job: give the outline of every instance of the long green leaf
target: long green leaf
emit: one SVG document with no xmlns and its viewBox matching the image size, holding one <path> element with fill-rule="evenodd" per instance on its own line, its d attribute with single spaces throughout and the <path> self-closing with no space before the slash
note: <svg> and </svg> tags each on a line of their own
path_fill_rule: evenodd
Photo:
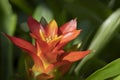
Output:
<svg viewBox="0 0 120 80">
<path fill-rule="evenodd" d="M 12 44 L 4 37 L 6 36 L 4 36 L 0 33 L 0 50 L 1 48 L 0 52 L 1 50 L 0 55 L 0 62 L 1 66 L 0 71 L 0 80 L 10 80 L 10 79 L 13 75 L 13 63 L 12 59 L 13 61 L 12 48 Z M 15 30 L 16 25 L 17 17 L 12 11 L 12 8 L 8 0 L 0 0 L 0 32 L 5 32 L 6 33 L 10 35 L 13 35 Z"/>
<path fill-rule="evenodd" d="M 120 75 L 118 76 L 113 79 L 114 80 L 120 80 Z"/>
<path fill-rule="evenodd" d="M 98 30 L 91 43 L 88 49 L 91 50 L 93 50 L 93 52 L 87 56 L 81 61 L 77 67 L 76 66 L 75 73 L 78 75 L 80 72 L 80 70 L 83 70 L 86 65 L 87 67 L 88 63 L 91 63 L 90 60 L 98 55 L 100 52 L 106 45 L 114 36 L 119 30 L 120 24 L 120 9 L 119 9 L 117 10 L 103 23 Z M 82 73 L 84 73 L 83 71 Z"/>
<path fill-rule="evenodd" d="M 102 80 L 109 79 L 118 75 L 120 75 L 120 70 L 119 72 L 120 68 L 120 58 L 118 59 L 117 59 L 108 64 L 104 67 L 98 70 L 88 77 L 86 80 Z"/>
</svg>

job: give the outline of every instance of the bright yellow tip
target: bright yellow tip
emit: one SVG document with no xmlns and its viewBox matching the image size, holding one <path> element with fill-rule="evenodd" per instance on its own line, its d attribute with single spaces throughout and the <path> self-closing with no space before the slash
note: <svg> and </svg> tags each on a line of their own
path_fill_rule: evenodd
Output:
<svg viewBox="0 0 120 80">
<path fill-rule="evenodd" d="M 48 36 L 54 37 L 53 36 L 57 35 L 58 27 L 58 26 L 55 20 L 53 20 L 48 24 L 47 28 L 47 32 Z"/>
<path fill-rule="evenodd" d="M 52 20 L 49 24 L 49 28 L 53 28 L 58 27 L 57 22 L 54 20 Z"/>
</svg>

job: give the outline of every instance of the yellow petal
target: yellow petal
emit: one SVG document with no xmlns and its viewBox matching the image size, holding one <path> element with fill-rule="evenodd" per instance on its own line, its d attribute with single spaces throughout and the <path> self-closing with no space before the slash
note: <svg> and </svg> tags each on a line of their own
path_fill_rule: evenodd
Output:
<svg viewBox="0 0 120 80">
<path fill-rule="evenodd" d="M 46 31 L 47 35 L 47 36 L 51 36 L 52 37 L 56 35 L 57 35 L 58 27 L 58 26 L 55 20 L 53 20 L 48 24 L 47 29 L 47 33 Z"/>
</svg>

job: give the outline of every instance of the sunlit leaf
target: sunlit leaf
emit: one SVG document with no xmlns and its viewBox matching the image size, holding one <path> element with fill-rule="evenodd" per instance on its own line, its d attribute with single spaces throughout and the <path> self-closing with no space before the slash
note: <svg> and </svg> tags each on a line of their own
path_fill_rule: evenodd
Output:
<svg viewBox="0 0 120 80">
<path fill-rule="evenodd" d="M 117 10 L 103 23 L 98 30 L 91 43 L 88 49 L 91 50 L 95 51 L 91 54 L 85 57 L 79 64 L 75 70 L 75 73 L 78 74 L 80 70 L 84 68 L 86 65 L 87 67 L 87 62 L 91 63 L 90 62 L 90 60 L 98 55 L 100 52 L 106 45 L 114 36 L 114 34 L 115 36 L 118 31 L 119 31 L 120 23 L 120 9 Z"/>
<path fill-rule="evenodd" d="M 1 52 L 0 57 L 1 61 L 0 59 L 1 66 L 0 73 L 0 79 L 3 80 L 9 80 L 11 76 L 12 74 L 13 76 L 13 63 L 12 61 L 13 57 L 12 52 L 13 54 L 12 49 L 13 48 L 11 43 L 9 42 L 8 41 L 5 37 L 6 36 L 4 36 L 0 33 L 0 46 Z M 16 14 L 13 14 L 11 5 L 10 4 L 8 0 L 0 0 L 0 32 L 5 32 L 6 33 L 12 35 L 13 35 L 16 28 L 16 24 L 17 18 Z"/>
<path fill-rule="evenodd" d="M 97 79 L 101 80 L 104 80 L 114 77 L 118 75 L 120 75 L 120 70 L 119 72 L 120 68 L 120 58 L 118 59 L 117 59 L 108 64 L 104 67 L 96 71 L 85 80 L 99 80 Z M 117 78 L 115 79 L 117 80 Z"/>
<path fill-rule="evenodd" d="M 120 80 L 120 75 L 119 75 L 112 80 Z"/>
</svg>

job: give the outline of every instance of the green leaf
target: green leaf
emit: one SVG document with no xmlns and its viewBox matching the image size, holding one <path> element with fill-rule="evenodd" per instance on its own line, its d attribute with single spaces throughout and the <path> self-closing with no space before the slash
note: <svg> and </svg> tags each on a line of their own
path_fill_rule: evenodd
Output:
<svg viewBox="0 0 120 80">
<path fill-rule="evenodd" d="M 120 68 L 120 58 L 117 59 L 108 64 L 104 67 L 96 71 L 85 80 L 99 80 L 97 79 L 102 80 L 108 79 L 114 77 L 118 75 L 120 75 L 120 70 L 119 72 Z"/>
<path fill-rule="evenodd" d="M 19 8 L 25 12 L 30 15 L 32 15 L 33 11 L 33 7 L 32 6 L 28 4 L 27 0 L 9 0 L 13 3 Z"/>
<path fill-rule="evenodd" d="M 35 10 L 33 14 L 33 16 L 37 21 L 41 21 L 40 20 L 43 16 L 46 20 L 47 21 L 49 22 L 52 18 L 53 20 L 53 14 L 52 13 L 46 6 L 42 5 L 38 5 Z"/>
<path fill-rule="evenodd" d="M 120 80 L 120 75 L 119 75 L 112 80 Z"/>
<path fill-rule="evenodd" d="M 1 48 L 0 52 L 1 50 L 0 55 L 0 60 L 1 58 L 0 62 L 1 66 L 0 71 L 0 79 L 3 80 L 11 80 L 9 79 L 14 77 L 12 77 L 13 75 L 13 60 L 12 62 L 13 58 L 13 54 L 11 53 L 13 53 L 12 49 L 13 47 L 11 43 L 11 42 L 8 41 L 7 38 L 0 33 L 0 50 Z M 0 0 L 0 32 L 4 32 L 10 35 L 13 35 L 15 31 L 16 27 L 17 18 L 16 13 L 15 15 L 12 11 L 12 8 L 8 0 Z"/>
<path fill-rule="evenodd" d="M 68 3 L 65 5 L 66 9 L 71 13 L 76 16 L 80 18 L 93 18 L 91 19 L 96 20 L 95 23 L 97 21 L 98 22 L 107 18 L 105 17 L 109 17 L 107 16 L 110 15 L 111 11 L 112 12 L 110 8 L 106 7 L 108 6 L 102 3 L 98 0 L 91 0 L 92 4 L 91 2 L 90 4 L 88 0 L 77 0 L 73 2 L 68 4 Z"/>
<path fill-rule="evenodd" d="M 3 28 L 2 26 L 3 31 L 10 35 L 13 35 L 16 28 L 17 19 L 17 15 L 15 14 L 10 14 L 6 16 L 5 15 L 1 25 L 3 24 Z"/>
<path fill-rule="evenodd" d="M 83 68 L 89 64 L 87 63 L 92 63 L 91 60 L 93 58 L 98 56 L 98 55 L 101 51 L 107 44 L 116 34 L 119 30 L 120 24 L 120 9 L 119 9 L 117 10 L 109 17 L 108 18 L 100 27 L 94 37 L 88 49 L 91 50 L 93 50 L 93 52 L 87 56 L 81 61 L 77 67 L 76 66 L 75 73 L 78 75 L 80 73 L 80 70 L 84 70 L 82 69 L 86 70 Z M 85 73 L 83 72 L 81 72 L 81 73 Z"/>
<path fill-rule="evenodd" d="M 94 37 L 93 36 L 98 28 L 99 28 L 98 25 L 100 25 L 102 21 L 106 19 L 112 12 L 112 10 L 111 9 L 107 7 L 108 6 L 104 4 L 98 0 L 91 0 L 92 4 L 91 2 L 90 5 L 88 0 L 73 0 L 72 2 L 65 0 L 65 2 L 67 2 L 65 6 L 66 10 L 69 14 L 71 13 L 73 17 L 77 17 L 78 21 L 79 21 L 78 24 L 78 28 L 81 29 L 82 29 L 82 31 L 79 37 L 73 42 L 78 43 L 82 42 L 80 43 L 82 44 L 80 48 L 82 50 L 83 50 L 87 49 L 89 44 L 90 43 L 92 39 L 90 39 Z"/>
</svg>

